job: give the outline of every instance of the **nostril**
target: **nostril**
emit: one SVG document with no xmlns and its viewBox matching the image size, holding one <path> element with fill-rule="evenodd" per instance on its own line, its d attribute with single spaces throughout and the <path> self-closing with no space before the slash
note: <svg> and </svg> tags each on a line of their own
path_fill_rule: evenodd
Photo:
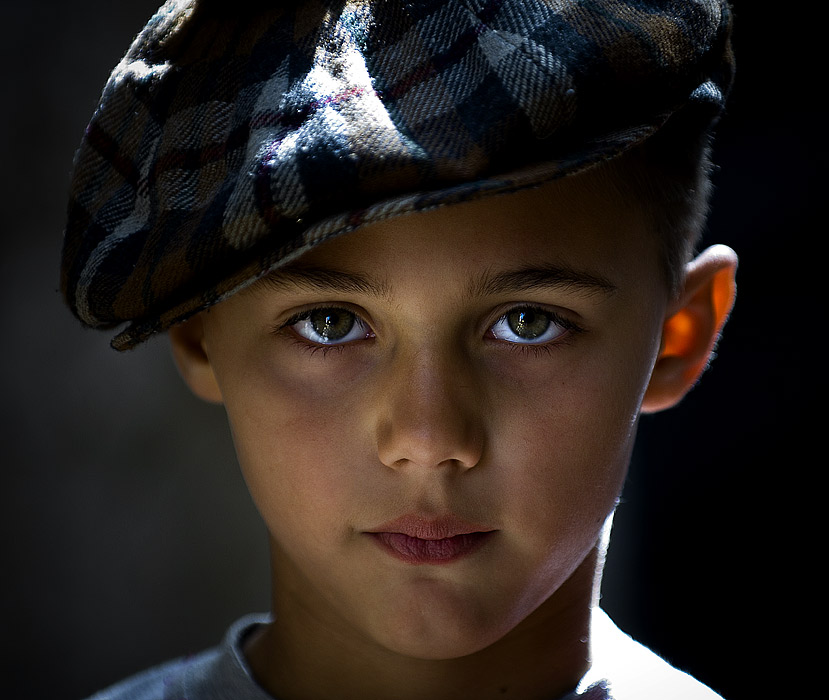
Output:
<svg viewBox="0 0 829 700">
<path fill-rule="evenodd" d="M 457 416 L 451 421 L 437 419 L 436 423 L 425 426 L 423 420 L 404 419 L 398 415 L 397 420 L 391 419 L 378 434 L 378 455 L 382 463 L 392 468 L 399 469 L 409 466 L 426 468 L 445 467 L 456 467 L 468 469 L 479 464 L 483 451 L 483 431 L 475 427 L 472 420 Z"/>
</svg>

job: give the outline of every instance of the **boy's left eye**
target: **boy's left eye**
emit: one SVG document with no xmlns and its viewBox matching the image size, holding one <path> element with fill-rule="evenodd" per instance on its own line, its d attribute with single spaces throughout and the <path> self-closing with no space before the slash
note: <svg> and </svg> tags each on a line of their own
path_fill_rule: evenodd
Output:
<svg viewBox="0 0 829 700">
<path fill-rule="evenodd" d="M 372 337 L 373 333 L 366 323 L 354 313 L 346 309 L 333 307 L 311 309 L 292 318 L 284 325 L 303 338 L 318 345 L 335 345 L 342 344 Z"/>
<path fill-rule="evenodd" d="M 568 324 L 553 313 L 542 309 L 531 307 L 518 307 L 511 310 L 499 318 L 489 331 L 492 337 L 511 343 L 526 344 L 542 344 L 550 342 L 565 334 L 570 328 Z"/>
</svg>

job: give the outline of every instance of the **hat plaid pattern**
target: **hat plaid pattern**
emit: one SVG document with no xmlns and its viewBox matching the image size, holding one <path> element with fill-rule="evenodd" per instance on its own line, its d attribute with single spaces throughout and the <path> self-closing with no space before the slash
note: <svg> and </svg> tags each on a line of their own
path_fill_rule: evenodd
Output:
<svg viewBox="0 0 829 700">
<path fill-rule="evenodd" d="M 537 184 L 607 159 L 649 136 L 678 110 L 693 107 L 714 120 L 732 79 L 728 8 L 722 0 L 351 0 L 268 3 L 170 0 L 157 11 L 112 74 L 76 156 L 65 232 L 61 284 L 69 306 L 84 324 L 104 329 L 127 324 L 111 344 L 124 350 L 222 299 L 326 239 L 372 221 Z"/>
</svg>

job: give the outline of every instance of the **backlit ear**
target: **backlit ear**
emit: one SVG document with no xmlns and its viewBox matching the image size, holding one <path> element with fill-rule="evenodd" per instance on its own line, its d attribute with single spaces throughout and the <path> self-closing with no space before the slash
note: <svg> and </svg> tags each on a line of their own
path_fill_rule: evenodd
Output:
<svg viewBox="0 0 829 700">
<path fill-rule="evenodd" d="M 168 332 L 170 339 L 174 358 L 179 371 L 185 382 L 195 395 L 206 401 L 214 403 L 222 403 L 223 399 L 208 356 L 205 350 L 203 316 L 199 314 L 183 322 L 170 328 Z"/>
<path fill-rule="evenodd" d="M 736 291 L 735 276 L 737 265 L 737 255 L 727 246 L 718 245 L 707 249 L 687 265 L 684 289 L 675 302 L 671 304 L 664 324 L 661 348 L 642 406 L 642 412 L 651 413 L 671 407 L 678 403 L 695 384 L 707 366 L 717 341 L 734 303 Z"/>
</svg>

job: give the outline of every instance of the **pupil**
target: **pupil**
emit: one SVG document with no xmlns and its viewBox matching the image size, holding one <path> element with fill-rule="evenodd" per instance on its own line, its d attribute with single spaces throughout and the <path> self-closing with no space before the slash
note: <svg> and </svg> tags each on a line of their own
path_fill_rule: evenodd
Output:
<svg viewBox="0 0 829 700">
<path fill-rule="evenodd" d="M 510 312 L 507 317 L 510 328 L 516 335 L 525 339 L 534 339 L 542 335 L 547 331 L 550 322 L 548 317 L 544 314 L 535 311 L 531 309 L 525 309 Z"/>
<path fill-rule="evenodd" d="M 352 314 L 334 309 L 312 311 L 310 319 L 314 330 L 318 335 L 327 340 L 338 340 L 343 338 L 350 332 L 354 325 L 354 318 Z"/>
</svg>

